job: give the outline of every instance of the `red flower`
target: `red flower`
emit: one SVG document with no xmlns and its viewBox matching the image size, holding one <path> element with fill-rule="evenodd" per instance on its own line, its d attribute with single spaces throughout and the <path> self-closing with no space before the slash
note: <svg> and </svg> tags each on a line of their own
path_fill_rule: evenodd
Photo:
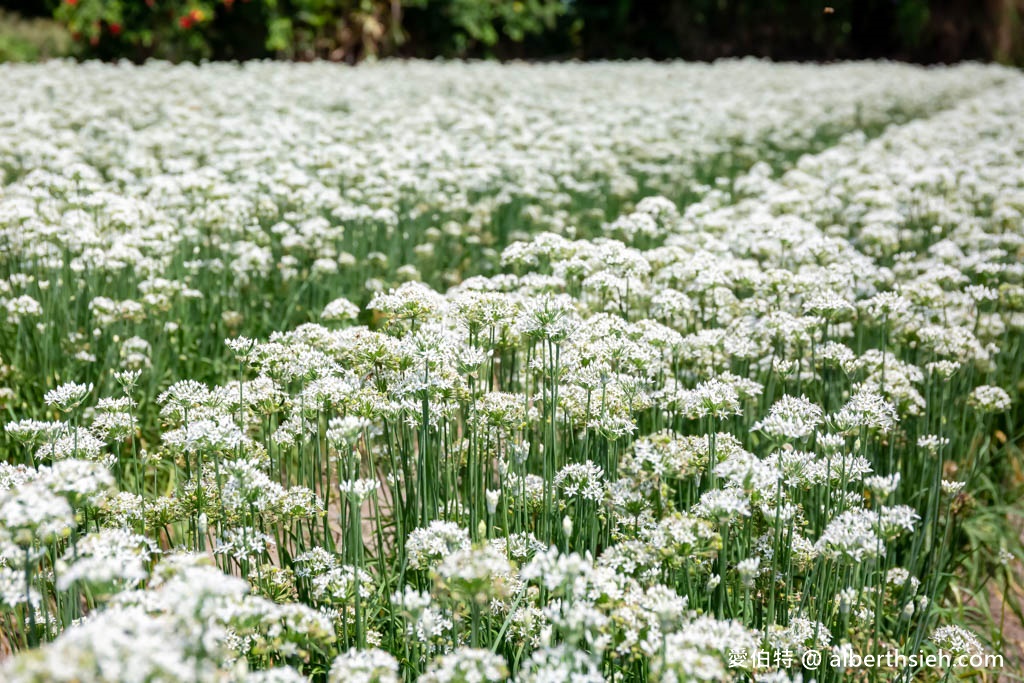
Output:
<svg viewBox="0 0 1024 683">
<path fill-rule="evenodd" d="M 206 15 L 199 9 L 193 9 L 186 15 L 182 16 L 179 20 L 180 26 L 184 29 L 188 29 L 204 20 Z"/>
<path fill-rule="evenodd" d="M 76 6 L 78 4 L 78 0 L 65 0 L 66 4 L 72 7 Z"/>
<path fill-rule="evenodd" d="M 116 37 L 121 34 L 122 28 L 119 23 L 111 23 L 109 26 L 109 30 L 112 35 Z"/>
</svg>

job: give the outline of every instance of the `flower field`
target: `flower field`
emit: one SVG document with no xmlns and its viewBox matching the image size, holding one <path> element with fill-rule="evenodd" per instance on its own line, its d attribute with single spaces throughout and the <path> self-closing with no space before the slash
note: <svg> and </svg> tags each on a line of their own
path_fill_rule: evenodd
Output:
<svg viewBox="0 0 1024 683">
<path fill-rule="evenodd" d="M 0 68 L 0 681 L 16 683 L 199 681 L 409 683 L 935 680 L 1000 674 L 1012 606 L 988 603 L 989 588 L 1010 586 L 1018 559 L 1024 353 L 1024 75 L 998 66 L 915 67 L 884 62 L 805 66 L 744 62 L 505 65 L 460 63 L 119 65 L 56 63 Z M 862 664 L 864 655 L 944 652 L 951 662 Z"/>
</svg>

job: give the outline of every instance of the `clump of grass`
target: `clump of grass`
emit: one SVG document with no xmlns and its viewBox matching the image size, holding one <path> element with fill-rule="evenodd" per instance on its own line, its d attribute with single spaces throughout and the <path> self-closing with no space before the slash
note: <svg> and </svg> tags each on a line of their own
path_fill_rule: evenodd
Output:
<svg viewBox="0 0 1024 683">
<path fill-rule="evenodd" d="M 25 18 L 13 12 L 0 10 L 0 62 L 36 62 L 41 60 L 65 57 L 72 54 L 74 46 L 72 36 L 62 25 L 52 20 L 41 18 Z"/>
</svg>

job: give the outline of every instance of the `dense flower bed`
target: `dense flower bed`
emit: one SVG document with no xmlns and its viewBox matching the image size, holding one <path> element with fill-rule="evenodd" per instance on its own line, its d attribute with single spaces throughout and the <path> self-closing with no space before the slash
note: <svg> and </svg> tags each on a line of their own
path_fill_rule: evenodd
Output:
<svg viewBox="0 0 1024 683">
<path fill-rule="evenodd" d="M 517 66 L 393 63 L 350 69 L 329 65 L 82 66 L 60 63 L 0 70 L 10 97 L 0 113 L 0 375 L 7 419 L 0 447 L 0 633 L 13 654 L 0 668 L 9 681 L 640 681 L 942 678 L 946 670 L 905 666 L 853 672 L 851 654 L 992 651 L 946 608 L 967 556 L 963 530 L 1010 469 L 1020 411 L 1024 315 L 1024 78 L 1003 68 L 971 66 L 927 70 L 887 64 L 788 66 L 745 61 L 710 65 L 656 64 Z M 821 669 L 806 667 L 808 650 L 825 653 Z M 1011 558 L 994 546 L 992 565 Z"/>
</svg>

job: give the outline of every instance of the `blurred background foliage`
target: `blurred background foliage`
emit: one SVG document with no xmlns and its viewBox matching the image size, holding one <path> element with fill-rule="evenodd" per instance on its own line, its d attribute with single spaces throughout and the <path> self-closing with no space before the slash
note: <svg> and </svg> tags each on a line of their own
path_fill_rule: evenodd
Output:
<svg viewBox="0 0 1024 683">
<path fill-rule="evenodd" d="M 0 62 L 30 62 L 69 54 L 74 46 L 69 32 L 55 22 L 42 18 L 24 18 L 19 15 L 0 9 Z"/>
<path fill-rule="evenodd" d="M 749 54 L 781 60 L 824 60 L 858 58 L 889 58 L 931 63 L 970 59 L 1024 64 L 1024 0 L 641 0 L 0 0 L 8 12 L 0 15 L 0 61 L 37 59 L 62 55 L 140 60 L 153 56 L 173 60 L 266 58 L 329 59 L 351 63 L 378 56 L 427 57 L 490 57 L 508 59 L 682 58 L 704 60 Z"/>
</svg>

